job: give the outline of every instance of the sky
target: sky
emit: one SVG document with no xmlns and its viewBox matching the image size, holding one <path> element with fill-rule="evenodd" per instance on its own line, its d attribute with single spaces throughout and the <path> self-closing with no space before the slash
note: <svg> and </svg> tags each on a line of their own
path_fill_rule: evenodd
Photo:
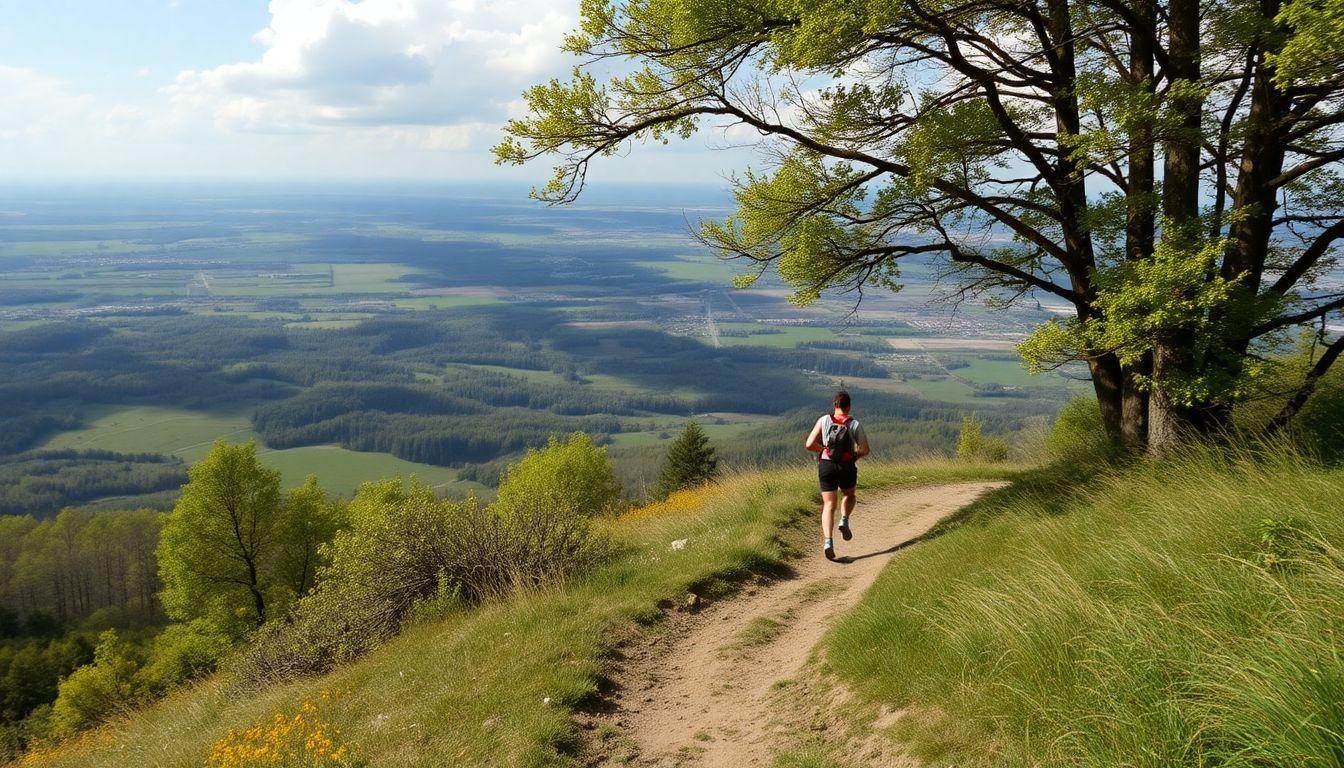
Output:
<svg viewBox="0 0 1344 768">
<path fill-rule="evenodd" d="M 543 183 L 550 171 L 543 163 L 519 170 L 495 167 L 489 148 L 500 139 L 503 122 L 522 111 L 520 94 L 528 85 L 567 74 L 575 63 L 558 50 L 562 37 L 577 21 L 578 0 L 127 0 L 0 0 L 0 177 L 15 179 L 159 179 L 163 178 L 528 180 Z M 721 184 L 724 173 L 745 162 L 741 149 L 728 149 L 721 132 L 707 131 L 683 144 L 642 148 L 603 163 L 591 174 L 594 181 L 662 181 Z"/>
</svg>

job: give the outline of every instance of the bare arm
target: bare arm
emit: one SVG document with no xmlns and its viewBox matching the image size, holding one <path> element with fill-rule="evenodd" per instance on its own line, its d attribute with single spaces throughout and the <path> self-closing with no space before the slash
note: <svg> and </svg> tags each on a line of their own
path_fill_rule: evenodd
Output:
<svg viewBox="0 0 1344 768">
<path fill-rule="evenodd" d="M 824 449 L 821 439 L 821 426 L 819 421 L 812 429 L 805 441 L 805 448 L 809 451 L 817 453 L 821 453 Z"/>
<path fill-rule="evenodd" d="M 870 446 L 866 434 L 866 430 L 860 428 L 856 445 L 856 458 L 861 458 L 870 454 Z"/>
</svg>

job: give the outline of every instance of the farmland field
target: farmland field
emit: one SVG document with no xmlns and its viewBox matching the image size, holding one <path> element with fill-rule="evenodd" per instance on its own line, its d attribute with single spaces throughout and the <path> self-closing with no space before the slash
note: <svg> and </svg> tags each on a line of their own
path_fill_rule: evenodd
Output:
<svg viewBox="0 0 1344 768">
<path fill-rule="evenodd" d="M 177 456 L 189 462 L 198 460 L 206 454 L 216 439 L 240 442 L 257 439 L 247 413 L 214 413 L 150 406 L 132 406 L 119 408 L 101 409 L 84 428 L 61 433 L 41 447 L 51 449 L 69 448 L 109 450 L 126 453 L 161 453 Z M 281 472 L 283 487 L 296 487 L 310 474 L 316 475 L 323 486 L 333 492 L 347 494 L 364 482 L 392 476 L 416 477 L 437 488 L 445 490 L 467 490 L 477 486 L 457 483 L 457 474 L 453 469 L 411 462 L 383 453 L 350 451 L 336 446 L 312 446 L 283 449 L 268 449 L 261 444 L 260 452 L 264 464 Z"/>
<path fill-rule="evenodd" d="M 903 291 L 824 296 L 808 307 L 790 304 L 790 289 L 770 274 L 746 291 L 730 287 L 740 268 L 700 249 L 687 229 L 687 212 L 718 218 L 729 210 L 716 194 L 694 189 L 649 197 L 636 187 L 563 210 L 529 205 L 516 190 L 430 189 L 390 193 L 218 190 L 202 195 L 130 189 L 120 196 L 83 199 L 78 191 L 21 190 L 0 194 L 10 216 L 0 231 L 0 361 L 10 375 L 0 416 L 0 454 L 69 449 L 200 458 L 217 439 L 256 440 L 290 486 L 312 472 L 337 493 L 379 476 L 415 474 L 445 491 L 461 492 L 498 479 L 498 468 L 554 434 L 585 430 L 607 445 L 630 494 L 642 494 L 669 438 L 694 416 L 730 464 L 799 459 L 798 435 L 838 385 L 850 386 L 877 442 L 888 455 L 947 449 L 963 412 L 981 413 L 990 432 L 1009 433 L 1053 411 L 1080 388 L 1063 375 L 1028 376 L 1011 357 L 1014 340 L 1050 312 L 1026 307 L 1001 312 L 964 304 L 954 319 L 936 302 L 933 267 L 915 261 L 905 270 Z"/>
</svg>

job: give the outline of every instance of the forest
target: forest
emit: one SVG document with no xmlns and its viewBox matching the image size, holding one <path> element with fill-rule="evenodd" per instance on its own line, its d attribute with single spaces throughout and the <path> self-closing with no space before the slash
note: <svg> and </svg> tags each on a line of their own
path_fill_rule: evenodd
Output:
<svg viewBox="0 0 1344 768">
<path fill-rule="evenodd" d="M 22 479 L 0 492 L 0 511 L 41 515 L 100 497 L 154 493 L 181 484 L 182 465 L 160 456 L 33 450 L 51 433 L 78 427 L 88 407 L 147 404 L 205 410 L 245 409 L 257 435 L 271 448 L 332 444 L 359 451 L 383 452 L 415 462 L 444 466 L 482 465 L 544 442 L 549 435 L 583 431 L 601 441 L 628 430 L 648 430 L 651 419 L 683 419 L 697 413 L 722 412 L 778 417 L 815 405 L 831 381 L 853 376 L 877 381 L 891 374 L 862 352 L 814 347 L 737 346 L 714 348 L 693 339 L 637 327 L 577 328 L 551 308 L 513 305 L 383 316 L 338 329 L 287 328 L 244 318 L 182 315 L 103 321 L 67 321 L 0 333 L 0 364 L 8 374 L 0 386 L 0 434 L 5 434 L 0 474 Z M 864 409 L 876 424 L 934 423 L 924 434 L 943 442 L 960 417 L 959 409 L 902 394 L 874 391 L 864 394 Z M 759 461 L 779 457 L 794 441 L 776 426 L 762 428 L 727 452 L 734 460 Z M 990 417 L 995 429 L 1013 429 L 1051 406 L 1019 398 L 1016 405 Z M 593 386 L 595 380 L 619 382 L 616 386 Z"/>
</svg>

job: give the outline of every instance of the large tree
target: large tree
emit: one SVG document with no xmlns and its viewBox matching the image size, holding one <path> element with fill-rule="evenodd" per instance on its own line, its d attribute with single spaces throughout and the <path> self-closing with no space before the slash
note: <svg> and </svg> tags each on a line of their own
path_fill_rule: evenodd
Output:
<svg viewBox="0 0 1344 768">
<path fill-rule="evenodd" d="M 169 617 L 182 622 L 203 618 L 213 622 L 221 629 L 236 630 L 259 626 L 277 614 L 275 599 L 280 585 L 281 515 L 280 474 L 260 464 L 255 443 L 231 444 L 217 441 L 208 455 L 189 469 L 189 480 L 163 527 L 157 554 L 163 586 L 161 598 Z"/>
<path fill-rule="evenodd" d="M 910 257 L 939 259 L 963 298 L 982 296 L 1002 302 L 1028 296 L 1068 303 L 1068 319 L 1043 325 L 1021 349 L 1030 368 L 1086 362 L 1108 433 L 1134 450 L 1167 450 L 1186 429 L 1217 429 L 1244 398 L 1276 395 L 1284 404 L 1273 428 L 1285 425 L 1344 347 L 1344 336 L 1330 333 L 1327 319 L 1344 308 L 1344 294 L 1322 282 L 1344 233 L 1343 137 L 1344 11 L 1339 0 L 859 0 L 841 3 L 774 0 L 583 0 L 581 21 L 565 47 L 585 60 L 568 82 L 554 80 L 526 91 L 529 114 L 507 124 L 508 137 L 496 150 L 501 163 L 524 163 L 547 155 L 559 159 L 552 181 L 533 195 L 557 203 L 576 199 L 592 160 L 622 151 L 632 142 L 689 137 L 707 120 L 754 128 L 764 166 L 735 179 L 738 211 L 726 221 L 703 225 L 702 237 L 725 254 L 751 261 L 755 276 L 773 264 L 805 303 L 829 288 L 898 287 L 900 262 Z M 1261 384 L 1278 347 L 1307 336 L 1311 360 L 1290 391 L 1266 392 Z"/>
</svg>

